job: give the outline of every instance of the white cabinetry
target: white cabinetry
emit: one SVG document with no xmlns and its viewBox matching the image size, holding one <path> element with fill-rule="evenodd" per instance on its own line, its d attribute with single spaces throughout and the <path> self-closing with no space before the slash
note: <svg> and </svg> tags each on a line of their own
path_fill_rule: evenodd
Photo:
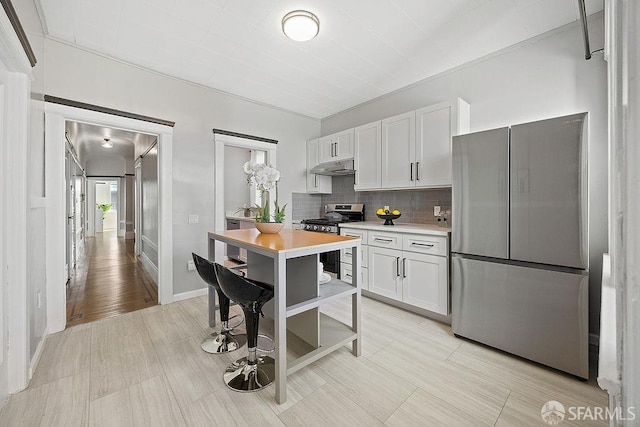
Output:
<svg viewBox="0 0 640 427">
<path fill-rule="evenodd" d="M 328 193 L 332 193 L 332 181 L 330 176 L 324 176 L 310 173 L 310 170 L 319 163 L 319 139 L 315 139 L 307 141 L 307 179 L 306 183 L 307 193 L 311 194 Z"/>
<path fill-rule="evenodd" d="M 354 157 L 354 129 L 349 129 L 344 131 L 322 137 L 319 140 L 319 163 L 342 160 L 352 158 Z"/>
<path fill-rule="evenodd" d="M 361 269 L 361 288 L 367 291 L 368 287 L 369 278 L 368 263 L 368 247 L 366 246 L 367 238 L 367 231 L 365 230 L 340 229 L 340 235 L 360 238 L 362 242 L 361 249 L 361 259 L 360 263 Z M 340 251 L 340 279 L 351 284 L 352 272 L 352 248 L 348 248 Z"/>
<path fill-rule="evenodd" d="M 362 238 L 362 253 L 368 257 L 363 269 L 366 273 L 366 283 L 363 276 L 363 287 L 373 298 L 377 295 L 441 315 L 449 315 L 449 275 L 448 236 L 441 233 L 427 234 L 427 232 L 417 233 L 413 230 L 395 226 L 393 231 L 380 231 L 374 228 L 366 230 L 360 226 L 356 228 L 341 227 L 340 234 L 356 236 Z M 350 274 L 350 256 L 343 251 L 341 257 L 342 271 Z"/>
<path fill-rule="evenodd" d="M 354 153 L 355 183 L 354 187 L 355 191 L 364 190 L 380 189 L 382 185 L 382 152 L 381 131 L 382 121 L 378 121 L 355 128 L 355 149 Z"/>
<path fill-rule="evenodd" d="M 452 174 L 451 170 L 452 158 L 452 136 L 469 132 L 469 104 L 457 98 L 456 102 L 444 103 L 420 109 L 415 112 L 416 118 L 416 143 L 414 163 L 415 173 L 415 187 L 444 187 L 452 185 Z"/>
<path fill-rule="evenodd" d="M 415 183 L 414 171 L 413 169 L 415 161 L 415 112 L 413 111 L 382 120 L 382 166 L 381 171 L 382 187 L 388 189 L 414 187 Z"/>
</svg>

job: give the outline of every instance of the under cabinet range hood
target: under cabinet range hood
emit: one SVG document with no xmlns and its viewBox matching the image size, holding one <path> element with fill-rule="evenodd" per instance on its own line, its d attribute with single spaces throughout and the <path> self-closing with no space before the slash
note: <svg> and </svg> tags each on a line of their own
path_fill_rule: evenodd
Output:
<svg viewBox="0 0 640 427">
<path fill-rule="evenodd" d="M 311 169 L 310 172 L 311 174 L 331 176 L 336 176 L 351 175 L 355 174 L 354 163 L 354 159 L 346 159 L 348 160 L 332 161 L 319 164 Z"/>
</svg>

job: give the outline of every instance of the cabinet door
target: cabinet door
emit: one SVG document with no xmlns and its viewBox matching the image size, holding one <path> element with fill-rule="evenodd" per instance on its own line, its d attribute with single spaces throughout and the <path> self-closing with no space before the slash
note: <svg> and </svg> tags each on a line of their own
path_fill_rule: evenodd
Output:
<svg viewBox="0 0 640 427">
<path fill-rule="evenodd" d="M 319 139 L 318 158 L 318 163 L 323 163 L 328 162 L 334 160 L 334 149 L 335 139 L 334 135 L 329 135 Z"/>
<path fill-rule="evenodd" d="M 368 291 L 393 299 L 402 301 L 401 273 L 402 251 L 394 250 L 384 248 L 369 247 L 369 255 L 368 270 L 369 276 Z"/>
<path fill-rule="evenodd" d="M 354 190 L 360 190 L 377 189 L 381 188 L 382 182 L 382 163 L 381 156 L 382 152 L 381 131 L 381 121 L 372 123 L 355 128 L 355 139 L 354 166 L 356 170 Z"/>
<path fill-rule="evenodd" d="M 400 188 L 415 187 L 415 181 L 415 111 L 403 114 L 382 120 L 382 188 Z"/>
<path fill-rule="evenodd" d="M 354 157 L 354 129 L 350 129 L 345 131 L 335 134 L 334 151 L 333 156 L 333 160 L 338 160 L 349 159 Z"/>
<path fill-rule="evenodd" d="M 307 184 L 306 182 L 307 193 L 313 194 L 314 193 L 331 193 L 332 189 L 332 184 L 331 177 L 308 173 L 310 170 L 319 163 L 319 139 L 314 139 L 307 142 Z"/>
<path fill-rule="evenodd" d="M 446 257 L 413 253 L 409 252 L 403 252 L 402 267 L 402 301 L 409 304 L 444 315 L 448 315 L 448 282 L 447 277 L 448 273 Z"/>
<path fill-rule="evenodd" d="M 441 104 L 437 106 L 424 108 L 416 111 L 416 140 L 415 175 L 417 187 L 439 187 L 452 185 L 451 163 L 452 159 L 451 144 L 452 140 L 451 129 L 451 104 Z"/>
</svg>

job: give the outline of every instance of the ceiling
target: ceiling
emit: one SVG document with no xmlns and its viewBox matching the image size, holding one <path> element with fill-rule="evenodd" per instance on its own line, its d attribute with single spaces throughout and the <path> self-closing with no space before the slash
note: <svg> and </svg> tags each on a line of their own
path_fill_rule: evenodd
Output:
<svg viewBox="0 0 640 427">
<path fill-rule="evenodd" d="M 110 128 L 83 123 L 67 121 L 65 129 L 80 158 L 80 161 L 84 164 L 86 160 L 92 157 L 104 157 L 121 156 L 132 161 L 136 152 L 136 147 L 140 147 L 149 146 L 148 139 L 155 139 L 155 136 L 137 133 L 124 130 Z M 106 148 L 101 145 L 104 139 L 108 137 L 113 144 L 113 148 Z"/>
<path fill-rule="evenodd" d="M 576 0 L 108 0 L 34 0 L 40 2 L 44 26 L 49 36 L 156 71 L 315 118 L 323 118 L 576 20 L 579 16 Z M 281 31 L 281 20 L 285 13 L 302 8 L 315 13 L 320 18 L 320 35 L 309 42 L 301 43 L 288 40 Z M 603 0 L 587 0 L 587 13 L 591 14 L 603 9 Z"/>
</svg>

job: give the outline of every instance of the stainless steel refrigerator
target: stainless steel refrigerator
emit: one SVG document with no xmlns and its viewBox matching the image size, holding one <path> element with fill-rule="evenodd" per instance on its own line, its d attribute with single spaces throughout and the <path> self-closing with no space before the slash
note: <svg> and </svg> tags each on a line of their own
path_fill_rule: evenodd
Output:
<svg viewBox="0 0 640 427">
<path fill-rule="evenodd" d="M 588 379 L 588 256 L 587 113 L 572 115 L 453 137 L 452 299 L 452 327 L 455 334 L 558 369 Z"/>
</svg>

